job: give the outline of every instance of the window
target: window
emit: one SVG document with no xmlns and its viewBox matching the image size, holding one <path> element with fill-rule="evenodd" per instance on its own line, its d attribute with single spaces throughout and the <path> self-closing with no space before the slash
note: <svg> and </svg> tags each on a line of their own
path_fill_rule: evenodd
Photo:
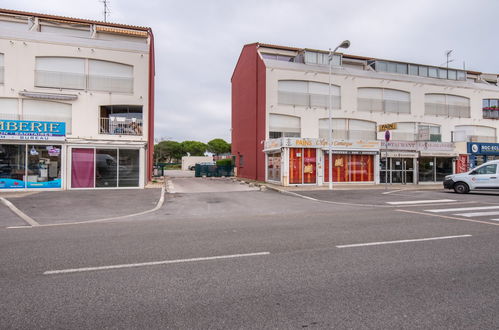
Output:
<svg viewBox="0 0 499 330">
<path fill-rule="evenodd" d="M 138 187 L 140 184 L 140 152 L 138 149 L 110 148 L 105 149 L 97 148 L 73 148 L 71 156 L 72 157 L 71 166 L 71 188 L 95 188 Z"/>
<path fill-rule="evenodd" d="M 57 57 L 36 57 L 35 85 L 37 87 L 46 87 L 72 89 L 85 89 L 85 60 L 81 58 Z"/>
<path fill-rule="evenodd" d="M 403 91 L 388 89 L 364 87 L 362 88 L 358 88 L 358 110 L 361 111 L 395 113 L 410 113 L 410 93 Z"/>
<path fill-rule="evenodd" d="M 483 109 L 482 107 L 483 113 L 483 118 L 486 119 L 499 119 L 499 99 L 484 99 L 483 102 Z"/>
<path fill-rule="evenodd" d="M 438 76 L 438 69 L 434 67 L 429 67 L 428 70 L 428 76 L 433 78 L 437 78 Z"/>
<path fill-rule="evenodd" d="M 453 137 L 454 142 L 487 142 L 496 143 L 496 129 L 492 127 L 481 126 L 467 125 L 456 125 Z"/>
<path fill-rule="evenodd" d="M 312 107 L 322 107 L 327 108 L 329 103 L 329 84 L 310 81 L 288 80 L 280 80 L 278 83 L 278 104 Z M 335 85 L 331 85 L 332 105 L 332 109 L 339 109 L 341 105 L 340 91 L 340 87 Z"/>
<path fill-rule="evenodd" d="M 24 99 L 22 102 L 22 120 L 48 121 L 57 122 L 66 122 L 66 130 L 69 135 L 72 131 L 72 111 L 71 104 L 67 104 L 63 103 L 46 101 Z"/>
<path fill-rule="evenodd" d="M 66 89 L 85 89 L 99 91 L 129 93 L 133 93 L 133 66 L 124 64 L 100 60 L 65 57 L 36 57 L 35 84 L 36 87 L 42 87 Z"/>
<path fill-rule="evenodd" d="M 481 175 L 492 175 L 497 173 L 497 165 L 495 164 L 491 164 L 489 165 L 483 166 L 474 170 L 474 174 Z"/>
<path fill-rule="evenodd" d="M 273 114 L 269 114 L 269 138 L 292 137 L 300 137 L 301 135 L 300 118 L 298 117 L 285 115 Z"/>
<path fill-rule="evenodd" d="M 99 60 L 88 60 L 88 89 L 92 90 L 116 92 L 133 93 L 133 67 L 129 65 Z"/>
<path fill-rule="evenodd" d="M 285 55 L 273 54 L 261 53 L 263 59 L 277 60 L 280 61 L 292 62 L 294 57 L 292 56 Z"/>
<path fill-rule="evenodd" d="M 4 54 L 0 53 L 0 84 L 3 84 L 4 82 Z"/>
<path fill-rule="evenodd" d="M 332 118 L 332 138 L 340 140 L 376 140 L 376 123 L 369 121 L 344 118 L 346 119 L 338 118 Z M 328 133 L 329 121 L 328 117 L 323 119 L 319 119 L 319 137 L 322 138 L 327 139 L 329 135 Z"/>
<path fill-rule="evenodd" d="M 100 111 L 100 134 L 123 135 L 142 135 L 143 131 L 143 113 L 142 106 L 134 105 L 112 105 L 108 106 L 101 106 Z"/>
<path fill-rule="evenodd" d="M 416 65 L 409 65 L 409 73 L 410 75 L 414 75 L 417 76 L 418 74 L 418 66 Z"/>
<path fill-rule="evenodd" d="M 428 67 L 426 66 L 419 66 L 419 76 L 426 77 L 428 77 Z"/>
<path fill-rule="evenodd" d="M 470 101 L 468 98 L 460 96 L 443 94 L 425 94 L 425 115 L 431 115 L 452 117 L 465 118 L 470 118 Z"/>
<path fill-rule="evenodd" d="M 309 51 L 305 51 L 305 64 L 329 65 L 329 53 L 325 53 Z M 333 54 L 332 59 L 332 65 L 335 66 L 340 66 L 341 64 L 341 55 L 335 54 Z"/>
<path fill-rule="evenodd" d="M 244 165 L 244 159 L 243 155 L 239 155 L 239 167 L 243 167 Z"/>
<path fill-rule="evenodd" d="M 436 125 L 422 124 L 418 124 L 418 134 L 417 139 L 420 141 L 426 141 L 441 142 L 440 126 Z"/>
</svg>

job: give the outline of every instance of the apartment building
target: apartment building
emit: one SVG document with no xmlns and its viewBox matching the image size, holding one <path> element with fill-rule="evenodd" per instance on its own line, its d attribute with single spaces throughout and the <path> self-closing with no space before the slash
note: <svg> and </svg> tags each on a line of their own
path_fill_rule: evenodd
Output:
<svg viewBox="0 0 499 330">
<path fill-rule="evenodd" d="M 285 185 L 313 184 L 322 185 L 329 182 L 328 141 L 329 129 L 328 108 L 331 94 L 332 122 L 332 182 L 351 183 L 433 183 L 442 181 L 445 175 L 463 171 L 486 161 L 499 158 L 497 131 L 499 127 L 499 98 L 498 75 L 436 66 L 336 53 L 332 57 L 332 70 L 329 74 L 329 51 L 255 43 L 244 46 L 232 76 L 232 153 L 236 158 L 237 176 Z M 392 139 L 385 144 L 383 125 L 389 125 Z"/>
<path fill-rule="evenodd" d="M 141 188 L 151 179 L 154 127 L 154 47 L 153 34 L 150 28 L 41 14 L 0 9 L 0 190 L 48 189 Z"/>
</svg>

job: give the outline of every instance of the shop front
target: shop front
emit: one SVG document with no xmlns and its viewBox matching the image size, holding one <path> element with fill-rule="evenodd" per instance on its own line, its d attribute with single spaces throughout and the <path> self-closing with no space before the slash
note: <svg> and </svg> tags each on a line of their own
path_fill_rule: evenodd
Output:
<svg viewBox="0 0 499 330">
<path fill-rule="evenodd" d="M 66 130 L 65 122 L 22 121 L 13 120 L 0 120 L 0 189 L 59 189 L 63 187 L 63 177 L 65 156 L 64 154 Z"/>
<path fill-rule="evenodd" d="M 454 162 L 457 158 L 454 143 L 421 141 L 396 141 L 384 142 L 383 140 L 382 144 L 380 176 L 381 182 L 396 183 L 408 184 L 413 183 L 433 183 L 443 181 L 445 176 L 454 173 Z"/>
<path fill-rule="evenodd" d="M 467 149 L 469 160 L 469 167 L 470 169 L 478 166 L 486 162 L 499 159 L 499 143 L 483 143 L 467 142 Z"/>
<path fill-rule="evenodd" d="M 323 139 L 301 138 L 279 138 L 265 141 L 266 165 L 266 181 L 286 185 L 322 185 L 329 182 L 329 170 L 328 145 L 327 140 Z M 333 141 L 332 150 L 332 170 L 333 182 L 340 183 L 375 183 L 379 181 L 377 174 L 377 165 L 379 161 L 379 141 Z"/>
</svg>

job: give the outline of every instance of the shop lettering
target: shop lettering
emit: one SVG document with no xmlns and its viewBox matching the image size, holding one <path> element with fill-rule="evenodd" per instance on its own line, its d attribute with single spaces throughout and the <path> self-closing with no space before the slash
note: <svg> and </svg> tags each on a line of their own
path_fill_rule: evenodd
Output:
<svg viewBox="0 0 499 330">
<path fill-rule="evenodd" d="M 34 132 L 38 133 L 47 132 L 51 133 L 58 132 L 60 128 L 60 123 L 38 122 L 6 121 L 0 121 L 0 131 L 28 132 Z"/>
<path fill-rule="evenodd" d="M 299 140 L 295 141 L 295 143 L 297 146 L 311 146 L 313 145 L 311 141 L 303 140 Z"/>
</svg>

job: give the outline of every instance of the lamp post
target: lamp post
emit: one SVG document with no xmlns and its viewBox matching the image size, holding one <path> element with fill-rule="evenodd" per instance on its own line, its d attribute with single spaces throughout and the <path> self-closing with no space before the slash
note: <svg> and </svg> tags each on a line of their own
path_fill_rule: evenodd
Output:
<svg viewBox="0 0 499 330">
<path fill-rule="evenodd" d="M 329 54 L 328 58 L 329 64 L 329 91 L 328 114 L 328 161 L 329 165 L 328 169 L 329 183 L 329 190 L 333 190 L 332 163 L 332 101 L 331 86 L 332 66 L 332 62 L 334 53 L 340 48 L 349 48 L 350 44 L 350 40 L 345 40 L 339 45 L 331 53 L 331 47 L 329 50 Z"/>
</svg>

